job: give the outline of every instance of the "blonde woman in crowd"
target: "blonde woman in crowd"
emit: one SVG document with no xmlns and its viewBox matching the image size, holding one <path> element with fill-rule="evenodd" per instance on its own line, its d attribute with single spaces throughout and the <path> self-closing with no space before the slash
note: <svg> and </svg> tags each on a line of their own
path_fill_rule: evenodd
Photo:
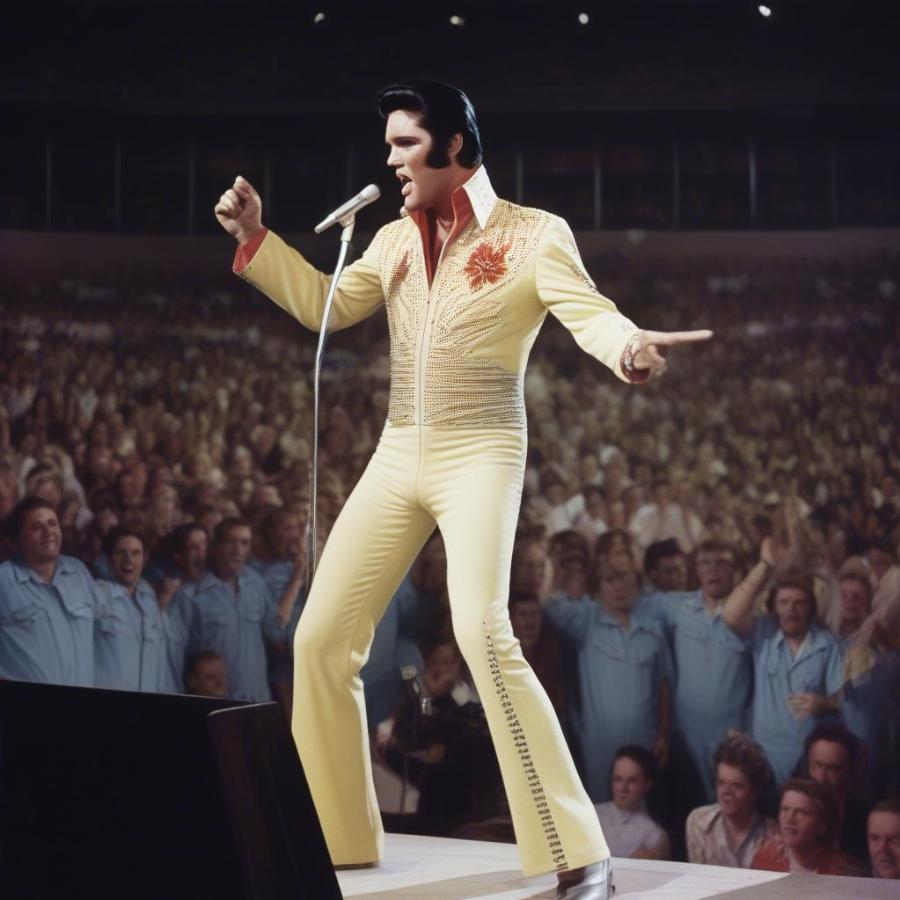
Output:
<svg viewBox="0 0 900 900">
<path fill-rule="evenodd" d="M 845 654 L 841 711 L 846 725 L 864 744 L 866 749 L 868 786 L 874 798 L 895 795 L 900 787 L 897 759 L 900 754 L 900 639 L 900 567 L 892 566 L 883 577 L 872 602 L 873 609 L 860 628 Z"/>
<path fill-rule="evenodd" d="M 843 565 L 837 579 L 837 589 L 827 614 L 827 624 L 839 640 L 844 651 L 848 649 L 863 623 L 871 612 L 874 588 L 869 565 L 864 557 L 851 557 Z"/>
</svg>

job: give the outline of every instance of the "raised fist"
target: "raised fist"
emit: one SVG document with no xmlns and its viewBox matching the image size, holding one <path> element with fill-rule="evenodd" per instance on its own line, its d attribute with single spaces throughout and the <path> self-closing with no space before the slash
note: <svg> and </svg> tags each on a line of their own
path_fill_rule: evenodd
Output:
<svg viewBox="0 0 900 900">
<path fill-rule="evenodd" d="M 222 194 L 214 208 L 214 212 L 218 221 L 226 231 L 237 239 L 241 244 L 245 244 L 263 229 L 261 218 L 261 200 L 259 195 L 249 182 L 240 175 L 235 180 L 233 186 Z"/>
</svg>

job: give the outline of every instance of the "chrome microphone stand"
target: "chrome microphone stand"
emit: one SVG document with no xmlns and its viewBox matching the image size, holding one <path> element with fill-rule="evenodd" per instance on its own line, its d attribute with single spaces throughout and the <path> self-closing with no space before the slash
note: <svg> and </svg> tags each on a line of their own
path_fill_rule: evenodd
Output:
<svg viewBox="0 0 900 900">
<path fill-rule="evenodd" d="M 338 259 L 327 294 L 323 312 L 315 360 L 313 382 L 314 393 L 313 434 L 310 477 L 310 501 L 306 588 L 307 598 L 317 564 L 317 488 L 321 367 L 327 338 L 331 311 L 338 281 L 352 246 L 352 240 L 355 223 L 355 212 L 345 217 L 338 221 L 343 227 L 340 239 L 340 247 Z"/>
</svg>

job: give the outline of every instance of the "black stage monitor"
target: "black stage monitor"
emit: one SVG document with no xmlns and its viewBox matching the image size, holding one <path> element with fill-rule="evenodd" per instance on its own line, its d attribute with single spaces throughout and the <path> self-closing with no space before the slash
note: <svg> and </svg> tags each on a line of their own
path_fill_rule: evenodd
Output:
<svg viewBox="0 0 900 900">
<path fill-rule="evenodd" d="M 137 693 L 0 681 L 0 895 L 6 900 L 53 900 L 58 897 L 135 900 L 330 900 L 341 895 L 296 750 L 280 707 L 275 703 L 247 704 L 188 696 Z"/>
</svg>

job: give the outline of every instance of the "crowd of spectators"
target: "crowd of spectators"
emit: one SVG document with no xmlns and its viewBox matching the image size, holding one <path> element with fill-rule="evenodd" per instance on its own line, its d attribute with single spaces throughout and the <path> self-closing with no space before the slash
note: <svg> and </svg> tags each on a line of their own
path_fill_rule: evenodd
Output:
<svg viewBox="0 0 900 900">
<path fill-rule="evenodd" d="M 614 257 L 590 261 L 601 288 L 638 322 L 660 329 L 712 327 L 717 337 L 709 346 L 676 357 L 666 378 L 639 389 L 622 384 L 574 347 L 563 328 L 548 322 L 534 350 L 526 382 L 530 447 L 509 598 L 514 632 L 552 701 L 614 851 L 624 855 L 896 878 L 900 872 L 900 736 L 900 438 L 896 429 L 900 258 L 883 255 L 846 262 L 633 262 Z M 0 677 L 135 690 L 190 692 L 244 700 L 276 699 L 291 713 L 292 637 L 304 600 L 312 337 L 241 285 L 130 271 L 106 282 L 69 273 L 40 284 L 4 279 L 0 347 L 0 514 L 7 524 L 0 576 Z M 398 817 L 431 833 L 504 834 L 509 821 L 480 703 L 451 632 L 443 545 L 430 540 L 389 604 L 363 675 L 377 771 L 402 783 Z M 320 450 L 319 533 L 323 539 L 371 454 L 386 415 L 388 366 L 385 326 L 377 318 L 335 338 L 325 376 L 326 410 Z"/>
</svg>

